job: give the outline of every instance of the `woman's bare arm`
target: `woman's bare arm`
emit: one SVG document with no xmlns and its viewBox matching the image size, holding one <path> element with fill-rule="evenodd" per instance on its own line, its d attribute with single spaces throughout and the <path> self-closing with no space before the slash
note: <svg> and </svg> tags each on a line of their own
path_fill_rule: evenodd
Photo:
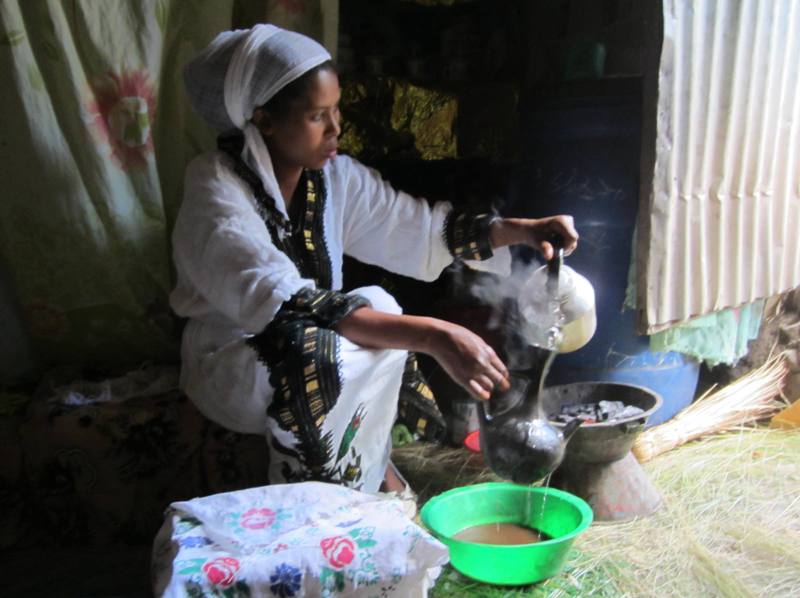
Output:
<svg viewBox="0 0 800 598">
<path fill-rule="evenodd" d="M 367 347 L 385 349 L 403 349 L 431 355 L 453 379 L 477 398 L 488 399 L 493 389 L 508 390 L 508 370 L 491 347 L 477 335 L 461 326 L 435 318 L 389 314 L 364 307 L 354 311 L 339 322 L 336 328 L 340 334 L 355 343 Z M 526 244 L 538 249 L 549 260 L 555 251 L 551 240 L 558 235 L 567 254 L 577 246 L 578 236 L 571 216 L 560 215 L 541 219 L 499 218 L 492 223 L 490 230 L 490 244 L 495 248 L 509 245 Z"/>
<path fill-rule="evenodd" d="M 431 355 L 453 379 L 477 398 L 488 399 L 495 385 L 502 390 L 508 389 L 508 371 L 493 349 L 480 337 L 463 327 L 440 319 L 416 316 L 390 314 L 363 307 L 355 310 L 336 325 L 337 332 L 354 343 L 370 348 L 387 349 L 402 349 Z"/>
</svg>

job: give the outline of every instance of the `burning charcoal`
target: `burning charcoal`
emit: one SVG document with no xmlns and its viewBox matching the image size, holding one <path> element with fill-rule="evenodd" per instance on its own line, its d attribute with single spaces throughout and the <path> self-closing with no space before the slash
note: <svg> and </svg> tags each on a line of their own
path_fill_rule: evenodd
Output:
<svg viewBox="0 0 800 598">
<path fill-rule="evenodd" d="M 644 413 L 644 410 L 638 407 L 631 405 L 623 407 L 625 408 L 615 415 L 613 419 L 620 420 L 630 418 Z"/>
<path fill-rule="evenodd" d="M 607 421 L 615 418 L 617 413 L 621 412 L 625 407 L 624 403 L 620 401 L 600 401 L 598 404 L 598 419 L 601 421 Z"/>
<path fill-rule="evenodd" d="M 573 418 L 580 414 L 583 406 L 578 404 L 566 404 L 561 406 L 561 415 L 566 416 Z"/>
<path fill-rule="evenodd" d="M 589 424 L 596 423 L 596 420 L 593 414 L 585 413 L 579 413 L 576 415 L 569 415 L 563 413 L 557 414 L 551 417 L 551 421 L 566 424 L 576 419 L 580 419 L 584 423 Z"/>
<path fill-rule="evenodd" d="M 551 416 L 551 420 L 557 422 L 565 424 L 575 419 L 579 419 L 585 424 L 592 424 L 600 422 L 610 422 L 634 417 L 643 413 L 643 409 L 630 405 L 626 405 L 621 401 L 601 401 L 597 403 L 568 404 L 560 406 L 560 413 Z"/>
</svg>

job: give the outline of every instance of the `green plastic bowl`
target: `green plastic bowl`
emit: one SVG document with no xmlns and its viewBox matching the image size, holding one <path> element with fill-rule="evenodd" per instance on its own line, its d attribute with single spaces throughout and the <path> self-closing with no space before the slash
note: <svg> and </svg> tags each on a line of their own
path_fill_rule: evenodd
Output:
<svg viewBox="0 0 800 598">
<path fill-rule="evenodd" d="M 573 540 L 592 524 L 593 514 L 589 505 L 579 497 L 557 489 L 523 486 L 510 483 L 485 483 L 451 490 L 429 500 L 421 510 L 422 523 L 441 541 L 448 546 L 452 566 L 461 573 L 478 581 L 499 585 L 521 585 L 535 583 L 560 573 Z M 553 539 L 530 544 L 500 545 L 469 542 L 453 539 L 457 533 L 469 527 L 493 523 L 510 523 L 533 528 L 545 533 Z"/>
</svg>

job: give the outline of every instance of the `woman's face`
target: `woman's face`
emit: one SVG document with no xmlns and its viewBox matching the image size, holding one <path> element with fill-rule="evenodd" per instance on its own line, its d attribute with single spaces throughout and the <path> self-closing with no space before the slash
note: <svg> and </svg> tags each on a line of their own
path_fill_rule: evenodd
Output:
<svg viewBox="0 0 800 598">
<path fill-rule="evenodd" d="M 336 155 L 338 137 L 341 132 L 338 103 L 341 95 L 337 74 L 331 70 L 321 70 L 314 75 L 305 94 L 290 104 L 289 110 L 277 119 L 262 110 L 262 114 L 254 113 L 254 119 L 266 141 L 274 164 L 278 168 L 296 168 L 321 169 L 327 161 Z"/>
</svg>

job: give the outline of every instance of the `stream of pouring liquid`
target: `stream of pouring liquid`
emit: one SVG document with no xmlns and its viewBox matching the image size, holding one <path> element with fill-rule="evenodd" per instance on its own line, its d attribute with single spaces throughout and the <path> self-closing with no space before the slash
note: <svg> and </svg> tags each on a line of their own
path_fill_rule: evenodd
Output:
<svg viewBox="0 0 800 598">
<path fill-rule="evenodd" d="M 537 417 L 541 419 L 547 419 L 547 415 L 543 410 L 541 398 L 547 376 L 557 353 L 552 350 L 545 359 L 537 386 L 536 405 Z M 542 486 L 545 490 L 542 500 L 539 514 L 537 520 L 530 522 L 534 525 L 539 525 L 543 522 L 548 495 L 550 480 L 552 476 L 552 472 L 543 479 Z"/>
<path fill-rule="evenodd" d="M 536 383 L 536 394 L 535 398 L 536 410 L 536 417 L 540 419 L 547 419 L 547 415 L 543 410 L 541 398 L 544 388 L 546 379 L 557 353 L 551 350 L 544 360 L 541 371 L 539 375 L 539 379 Z"/>
</svg>

